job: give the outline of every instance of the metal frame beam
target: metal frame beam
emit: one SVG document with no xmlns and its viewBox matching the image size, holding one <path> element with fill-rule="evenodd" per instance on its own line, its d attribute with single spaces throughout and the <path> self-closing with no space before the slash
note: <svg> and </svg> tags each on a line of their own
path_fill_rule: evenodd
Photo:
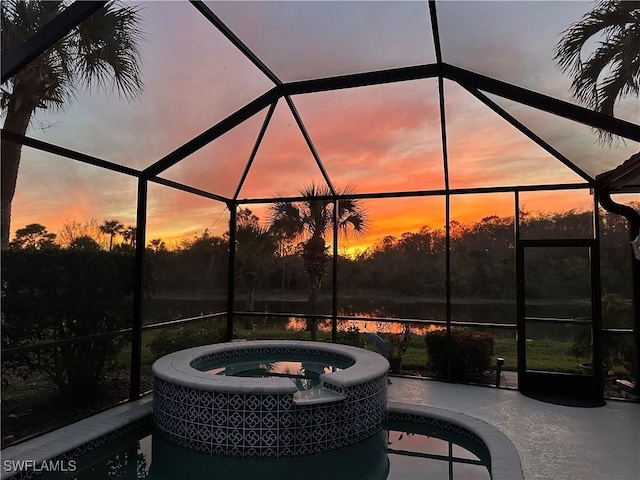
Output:
<svg viewBox="0 0 640 480">
<path fill-rule="evenodd" d="M 337 331 L 338 309 L 338 231 L 339 209 L 339 200 L 333 200 L 333 230 L 332 234 L 333 238 L 332 253 L 333 253 L 332 264 L 332 308 L 331 331 L 331 338 L 333 343 L 337 343 Z"/>
<path fill-rule="evenodd" d="M 329 188 L 330 192 L 335 196 L 337 193 L 325 168 L 310 137 L 306 128 L 290 96 L 285 95 L 285 99 L 300 131 L 323 177 Z"/>
<path fill-rule="evenodd" d="M 595 181 L 593 178 L 573 163 L 566 157 L 554 148 L 497 104 L 477 89 L 463 84 L 460 85 L 477 98 L 530 139 L 582 178 L 591 184 Z"/>
<path fill-rule="evenodd" d="M 436 64 L 432 64 L 421 65 L 384 70 L 337 76 L 318 79 L 307 80 L 287 83 L 282 86 L 283 93 L 290 96 L 304 94 L 375 85 L 436 77 L 438 73 Z"/>
<path fill-rule="evenodd" d="M 158 177 L 153 178 L 147 179 L 151 182 L 162 185 L 179 190 L 196 195 L 218 201 L 226 203 L 230 200 L 226 197 L 208 192 L 197 188 L 184 185 L 180 183 L 163 178 Z"/>
<path fill-rule="evenodd" d="M 270 105 L 280 97 L 281 93 L 277 87 L 275 87 L 238 110 L 204 132 L 186 143 L 142 171 L 142 175 L 146 178 L 150 178 L 156 176 L 206 145 Z"/>
<path fill-rule="evenodd" d="M 640 126 L 629 122 L 582 107 L 499 80 L 458 67 L 444 63 L 443 68 L 444 77 L 454 80 L 463 85 L 469 85 L 485 92 L 492 93 L 528 106 L 560 116 L 598 129 L 602 129 L 612 133 L 635 141 L 640 142 Z"/>
<path fill-rule="evenodd" d="M 557 184 L 522 186 L 482 187 L 432 190 L 371 193 L 365 193 L 343 194 L 313 197 L 318 200 L 351 199 L 367 199 L 398 198 L 451 195 L 477 194 L 490 193 L 505 193 L 533 191 L 574 190 L 592 188 L 589 183 L 576 183 L 574 184 Z M 309 199 L 307 197 L 297 196 L 289 197 L 239 199 L 238 204 L 258 204 L 271 203 L 275 201 L 289 202 L 304 201 Z"/>
<path fill-rule="evenodd" d="M 131 176 L 136 177 L 140 177 L 142 173 L 138 170 L 108 161 L 99 158 L 84 154 L 49 143 L 6 130 L 2 128 L 1 133 L 2 140 L 8 141 L 24 145 L 42 151 L 95 166 Z"/>
<path fill-rule="evenodd" d="M 276 85 L 282 85 L 283 82 L 269 69 L 245 43 L 241 41 L 223 21 L 218 18 L 208 6 L 201 1 L 197 0 L 190 0 L 191 4 L 206 18 L 239 50 L 264 74 Z"/>
<path fill-rule="evenodd" d="M 437 77 L 450 79 L 459 83 L 470 91 L 474 89 L 492 93 L 538 109 L 625 137 L 640 142 L 640 126 L 602 114 L 541 94 L 450 65 L 443 63 L 423 65 L 295 82 L 279 85 L 270 90 L 142 171 L 142 175 L 147 178 L 156 176 L 265 108 L 277 101 L 280 97 L 334 90 Z M 554 153 L 555 149 L 540 145 L 566 165 L 567 159 Z"/>
<path fill-rule="evenodd" d="M 233 339 L 234 325 L 234 319 L 235 281 L 235 267 L 236 245 L 237 215 L 237 203 L 230 201 L 227 206 L 230 212 L 229 219 L 229 260 L 227 276 L 228 283 L 227 292 L 227 306 L 226 341 L 230 341 Z"/>
<path fill-rule="evenodd" d="M 131 360 L 130 391 L 129 400 L 135 400 L 140 397 L 142 350 L 142 329 L 144 305 L 144 281 L 146 241 L 147 191 L 148 183 L 146 179 L 140 178 L 138 182 L 137 212 L 136 231 L 136 242 L 134 262 L 134 281 L 132 319 L 131 348 Z"/>
<path fill-rule="evenodd" d="M 74 28 L 79 25 L 107 3 L 106 1 L 76 1 L 52 19 L 18 47 L 2 55 L 1 62 L 1 83 L 4 83 L 23 68 L 63 38 Z"/>
<path fill-rule="evenodd" d="M 278 100 L 276 100 L 270 107 L 267 113 L 255 142 L 244 170 L 239 181 L 233 196 L 233 200 L 237 200 L 238 197 L 250 170 L 258 150 L 261 144 L 272 117 L 277 105 Z"/>
</svg>

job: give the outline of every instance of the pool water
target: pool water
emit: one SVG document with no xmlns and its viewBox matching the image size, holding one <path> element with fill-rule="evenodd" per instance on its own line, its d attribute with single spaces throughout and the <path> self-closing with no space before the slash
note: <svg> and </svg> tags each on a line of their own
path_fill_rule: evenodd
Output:
<svg viewBox="0 0 640 480">
<path fill-rule="evenodd" d="M 271 358 L 260 357 L 260 359 L 244 358 L 222 365 L 216 362 L 208 362 L 198 365 L 197 369 L 211 374 L 218 375 L 242 377 L 265 378 L 283 377 L 291 380 L 299 390 L 308 390 L 316 387 L 321 383 L 320 375 L 333 373 L 349 367 L 353 362 L 342 361 L 334 359 L 321 361 L 316 357 L 302 359 L 298 358 L 284 359 L 275 356 Z"/>
<path fill-rule="evenodd" d="M 46 475 L 40 478 L 62 480 L 140 479 L 157 480 L 235 480 L 239 479 L 284 480 L 294 479 L 395 480 L 429 479 L 438 480 L 490 480 L 489 457 L 487 451 L 465 438 L 446 432 L 438 432 L 413 424 L 394 422 L 375 436 L 340 450 L 312 456 L 275 459 L 217 457 L 184 449 L 168 442 L 155 433 L 152 426 L 141 428 L 86 454 L 77 460 L 77 469 L 74 473 Z"/>
</svg>

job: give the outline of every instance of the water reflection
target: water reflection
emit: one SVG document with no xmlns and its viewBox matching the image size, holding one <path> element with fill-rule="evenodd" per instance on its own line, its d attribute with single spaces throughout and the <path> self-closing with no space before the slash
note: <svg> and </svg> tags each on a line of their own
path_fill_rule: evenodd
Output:
<svg viewBox="0 0 640 480">
<path fill-rule="evenodd" d="M 488 452 L 467 438 L 422 425 L 394 421 L 388 428 L 368 439 L 348 447 L 324 454 L 289 458 L 239 458 L 219 457 L 188 450 L 166 441 L 149 426 L 141 428 L 90 452 L 77 460 L 77 470 L 72 473 L 51 475 L 46 477 L 55 480 L 92 480 L 106 478 L 129 480 L 201 480 L 250 479 L 271 480 L 290 479 L 321 480 L 332 479 L 403 480 L 423 478 L 437 478 L 443 480 L 490 480 Z"/>
<path fill-rule="evenodd" d="M 220 367 L 204 370 L 208 373 L 216 375 L 259 378 L 288 378 L 295 384 L 298 390 L 308 390 L 317 386 L 320 384 L 320 375 L 333 373 L 341 370 L 347 366 L 346 364 L 332 365 L 327 365 L 326 361 L 321 362 L 312 360 L 302 361 L 258 361 L 236 362 Z"/>
<path fill-rule="evenodd" d="M 338 331 L 347 331 L 354 329 L 361 333 L 403 333 L 403 325 L 390 319 L 388 322 L 384 321 L 366 320 L 338 320 Z M 307 323 L 306 319 L 299 317 L 289 317 L 286 325 L 286 329 L 296 331 L 305 330 Z M 412 325 L 409 328 L 412 334 L 424 335 L 430 331 L 437 330 L 445 327 L 434 325 L 418 326 Z M 318 330 L 325 332 L 331 332 L 331 320 L 319 321 Z M 371 318 L 364 315 L 358 315 L 364 318 Z"/>
<path fill-rule="evenodd" d="M 342 298 L 338 315 L 358 317 L 363 320 L 338 320 L 338 328 L 339 332 L 378 333 L 399 333 L 403 328 L 401 324 L 392 322 L 394 318 L 417 319 L 443 322 L 446 317 L 445 302 L 429 301 L 393 301 L 386 299 L 380 302 L 359 298 Z M 307 330 L 307 319 L 301 316 L 268 315 L 272 312 L 297 312 L 304 313 L 306 302 L 287 300 L 256 301 L 256 310 L 267 315 L 254 316 L 236 316 L 237 328 L 266 330 L 277 329 L 284 329 L 301 332 Z M 480 300 L 455 300 L 452 304 L 452 320 L 456 322 L 466 322 L 507 324 L 516 325 L 516 309 L 515 302 L 492 302 Z M 203 313 L 224 311 L 227 305 L 221 300 L 216 301 L 200 299 L 183 300 L 171 299 L 153 299 L 146 322 L 158 322 L 199 315 Z M 590 316 L 590 304 L 578 301 L 539 301 L 527 304 L 527 317 L 584 318 Z M 528 338 L 543 338 L 552 337 L 557 340 L 566 341 L 571 340 L 574 333 L 572 329 L 568 327 L 559 338 L 556 331 L 552 332 L 545 324 L 529 325 L 527 334 Z M 413 334 L 422 336 L 432 330 L 441 329 L 441 325 L 425 325 L 411 324 L 410 329 Z M 514 339 L 514 330 L 496 330 L 491 333 L 497 338 Z M 331 320 L 320 320 L 318 328 L 322 332 L 331 332 Z M 388 318 L 390 321 L 379 321 L 374 318 Z M 329 309 L 331 300 L 325 300 Z M 214 321 L 224 321 L 222 317 Z"/>
<path fill-rule="evenodd" d="M 165 480 L 244 479 L 277 480 L 286 479 L 324 480 L 329 479 L 360 479 L 386 480 L 389 469 L 389 460 L 386 454 L 387 432 L 383 430 L 378 434 L 364 441 L 337 451 L 316 455 L 280 459 L 272 458 L 248 458 L 244 459 L 212 456 L 183 449 L 168 442 L 157 435 L 153 435 L 153 447 L 152 460 L 149 478 L 155 480 Z"/>
<path fill-rule="evenodd" d="M 340 298 L 339 315 L 367 318 L 410 318 L 428 320 L 446 320 L 446 303 L 437 301 L 423 301 L 418 299 L 408 302 L 386 300 L 379 302 L 364 299 Z M 147 303 L 148 312 L 145 316 L 145 324 L 172 320 L 225 311 L 227 307 L 225 299 L 169 299 L 155 298 Z M 477 300 L 458 301 L 454 299 L 452 306 L 452 321 L 511 324 L 516 324 L 516 300 L 501 302 Z M 527 315 L 535 317 L 554 317 L 575 318 L 589 316 L 590 305 L 568 300 L 564 302 L 532 302 L 527 304 Z M 255 301 L 256 311 L 265 314 L 280 312 L 298 312 L 302 314 L 306 312 L 306 302 L 273 300 Z M 272 326 L 286 324 L 289 319 L 273 317 L 268 320 Z M 331 302 L 329 298 L 323 302 L 322 311 L 331 311 Z M 244 311 L 244 306 L 239 303 L 235 306 L 238 311 Z M 379 327 L 368 323 L 366 328 Z"/>
</svg>

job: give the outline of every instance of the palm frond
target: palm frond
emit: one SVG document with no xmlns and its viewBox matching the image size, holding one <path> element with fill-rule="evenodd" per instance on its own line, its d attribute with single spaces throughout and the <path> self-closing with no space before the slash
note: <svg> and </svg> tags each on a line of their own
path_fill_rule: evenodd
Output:
<svg viewBox="0 0 640 480">
<path fill-rule="evenodd" d="M 141 79 L 140 68 L 141 61 L 140 47 L 145 35 L 139 30 L 139 6 L 121 5 L 116 2 L 109 2 L 105 7 L 99 10 L 76 29 L 77 41 L 76 72 L 86 85 L 91 85 L 95 82 L 100 87 L 108 91 L 115 89 L 127 99 L 138 98 L 143 91 L 144 85 Z"/>
<path fill-rule="evenodd" d="M 602 102 L 608 100 L 600 96 L 599 84 L 600 78 L 604 75 L 606 79 L 609 75 L 608 69 L 620 62 L 619 53 L 620 51 L 618 46 L 612 42 L 603 42 L 587 60 L 582 63 L 582 67 L 580 71 L 574 78 L 572 84 L 572 89 L 575 97 L 588 107 L 599 110 Z M 618 95 L 614 93 L 614 99 Z"/>
<path fill-rule="evenodd" d="M 270 209 L 270 224 L 273 231 L 284 233 L 291 238 L 295 237 L 305 240 L 324 237 L 332 228 L 334 219 L 334 202 L 329 187 L 312 183 L 300 188 L 300 196 L 305 199 L 296 202 L 284 201 L 276 202 Z M 358 199 L 347 199 L 338 200 L 336 213 L 338 228 L 341 234 L 352 234 L 359 235 L 365 232 L 368 224 L 368 218 Z M 342 196 L 356 193 L 355 187 L 348 186 L 343 189 L 337 189 L 337 193 Z"/>
<path fill-rule="evenodd" d="M 589 12 L 563 32 L 563 36 L 556 46 L 555 58 L 561 70 L 572 75 L 571 93 L 580 103 L 593 110 L 613 116 L 616 102 L 627 95 L 639 93 L 640 73 L 640 1 L 605 0 L 599 3 Z M 608 132 L 600 130 L 599 134 L 601 143 L 612 142 L 613 136 Z M 596 47 L 590 52 L 584 47 L 588 44 Z"/>
<path fill-rule="evenodd" d="M 277 202 L 270 207 L 269 218 L 270 230 L 275 233 L 279 233 L 283 235 L 287 238 L 294 238 L 300 236 L 304 231 L 304 227 L 300 213 L 296 205 L 290 202 L 286 202 Z"/>
<path fill-rule="evenodd" d="M 139 49 L 143 36 L 139 29 L 139 7 L 110 2 L 24 68 L 7 82 L 12 90 L 18 85 L 32 97 L 37 99 L 37 107 L 63 108 L 68 100 L 74 98 L 79 88 L 95 85 L 106 90 L 116 90 L 127 99 L 138 97 L 144 88 L 140 74 L 141 59 Z M 1 44 L 2 52 L 8 51 L 20 45 L 62 11 L 68 2 L 56 1 L 37 1 L 7 0 L 2 2 L 1 14 L 2 32 Z"/>
<path fill-rule="evenodd" d="M 586 42 L 597 34 L 608 36 L 618 29 L 624 28 L 628 23 L 633 22 L 637 10 L 640 6 L 640 2 L 623 2 L 612 0 L 607 0 L 598 4 L 594 9 L 587 13 L 577 22 L 573 24 L 562 33 L 562 38 L 556 47 L 556 59 L 563 71 L 575 72 L 580 69 L 581 53 Z"/>
<path fill-rule="evenodd" d="M 609 66 L 610 70 L 604 77 L 597 86 L 597 96 L 599 103 L 599 111 L 613 116 L 615 102 L 620 98 L 632 93 L 638 95 L 639 91 L 640 67 L 640 54 L 636 54 L 634 58 L 624 58 L 630 52 L 619 49 L 614 59 Z"/>
</svg>

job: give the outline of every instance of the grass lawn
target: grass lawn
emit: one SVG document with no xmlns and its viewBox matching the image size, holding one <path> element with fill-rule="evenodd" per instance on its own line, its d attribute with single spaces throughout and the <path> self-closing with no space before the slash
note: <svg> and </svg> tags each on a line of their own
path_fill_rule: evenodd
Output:
<svg viewBox="0 0 640 480">
<path fill-rule="evenodd" d="M 574 373 L 580 373 L 579 365 L 582 360 L 568 353 L 571 346 L 571 341 L 558 341 L 542 339 L 527 342 L 527 365 L 528 369 Z M 296 331 L 279 328 L 236 329 L 235 337 L 250 340 L 310 340 L 310 332 L 303 330 Z M 408 349 L 403 359 L 402 368 L 407 371 L 426 372 L 427 352 L 424 336 L 412 335 Z M 500 357 L 504 358 L 504 370 L 517 371 L 517 345 L 515 339 L 495 338 L 494 353 L 490 366 L 495 367 L 495 358 Z M 143 331 L 142 358 L 142 365 L 151 365 L 157 358 L 148 346 L 162 331 L 162 330 Z M 352 344 L 359 343 L 359 346 L 377 351 L 364 334 L 346 335 L 340 332 L 339 342 Z M 121 351 L 116 360 L 117 364 L 124 366 L 130 363 L 130 349 L 126 348 Z M 330 332 L 318 331 L 318 337 L 320 341 L 332 341 Z M 615 371 L 626 372 L 622 367 L 616 366 Z M 197 341 L 192 345 L 185 345 L 180 348 L 198 345 Z M 178 332 L 178 327 L 170 327 L 173 331 Z"/>
<path fill-rule="evenodd" d="M 571 346 L 571 342 L 565 342 L 549 340 L 536 340 L 527 343 L 527 362 L 528 368 L 539 370 L 580 373 L 579 365 L 580 360 L 567 352 Z M 250 340 L 310 340 L 310 332 L 302 330 L 298 331 L 281 329 L 236 329 L 235 337 Z M 417 371 L 426 371 L 427 353 L 424 336 L 412 335 L 409 346 L 403 360 L 403 369 Z M 495 366 L 495 357 L 503 357 L 505 361 L 503 368 L 507 370 L 517 371 L 517 347 L 515 339 L 501 339 L 497 338 L 494 345 L 494 358 L 490 365 Z M 142 364 L 154 363 L 155 357 L 149 348 L 150 343 L 162 330 L 143 332 Z M 364 334 L 359 334 L 357 342 L 363 347 L 376 351 L 375 347 L 369 342 Z M 317 338 L 321 341 L 331 342 L 331 333 L 320 331 Z M 129 350 L 121 352 L 118 358 L 119 362 L 129 363 Z M 352 335 L 350 339 L 355 340 Z"/>
</svg>

